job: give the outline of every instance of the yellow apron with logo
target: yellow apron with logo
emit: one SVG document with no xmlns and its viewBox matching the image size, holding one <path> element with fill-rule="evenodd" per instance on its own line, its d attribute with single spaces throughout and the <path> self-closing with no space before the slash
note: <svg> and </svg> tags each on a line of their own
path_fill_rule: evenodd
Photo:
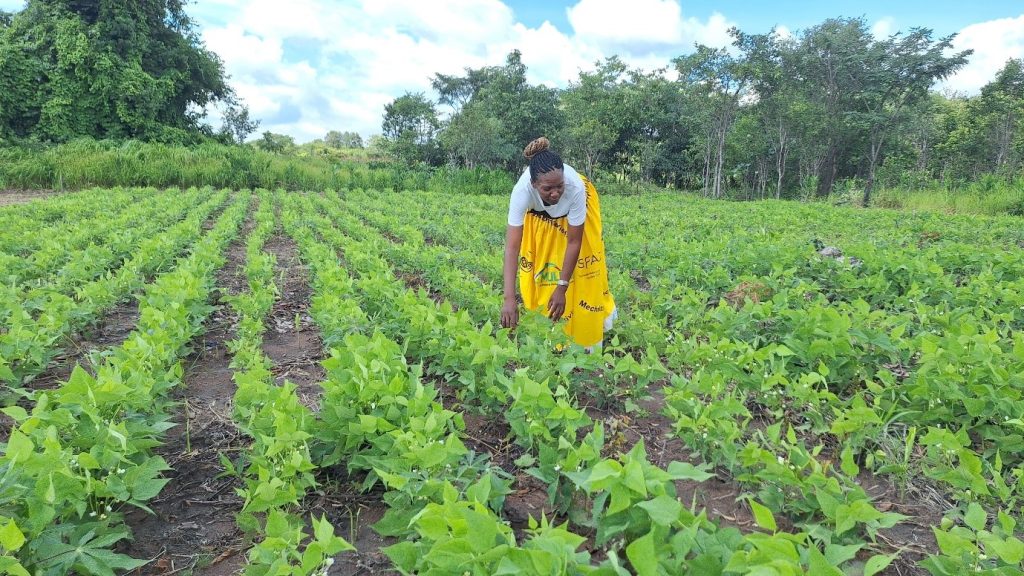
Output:
<svg viewBox="0 0 1024 576">
<path fill-rule="evenodd" d="M 586 189 L 586 216 L 583 239 L 577 265 L 566 291 L 565 331 L 579 346 L 590 347 L 602 342 L 606 318 L 615 312 L 615 303 L 610 293 L 604 247 L 598 194 L 592 183 L 581 175 Z M 525 218 L 519 262 L 519 282 L 525 308 L 546 313 L 547 304 L 557 285 L 561 272 L 567 245 L 568 217 L 553 218 L 543 212 L 529 211 Z"/>
</svg>

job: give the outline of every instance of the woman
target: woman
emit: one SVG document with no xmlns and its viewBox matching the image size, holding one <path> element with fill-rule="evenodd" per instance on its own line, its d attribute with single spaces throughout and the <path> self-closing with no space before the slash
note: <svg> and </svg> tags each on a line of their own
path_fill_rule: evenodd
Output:
<svg viewBox="0 0 1024 576">
<path fill-rule="evenodd" d="M 565 331 L 579 345 L 589 349 L 601 343 L 604 331 L 610 328 L 616 316 L 615 303 L 609 291 L 601 224 L 600 207 L 596 189 L 588 180 L 562 161 L 558 155 L 549 149 L 549 141 L 542 137 L 528 144 L 523 153 L 530 163 L 513 189 L 510 202 L 504 262 L 504 302 L 501 312 L 502 327 L 514 328 L 518 324 L 519 314 L 516 296 L 516 268 L 525 309 L 541 309 L 546 303 L 546 312 L 551 321 L 566 318 Z"/>
</svg>

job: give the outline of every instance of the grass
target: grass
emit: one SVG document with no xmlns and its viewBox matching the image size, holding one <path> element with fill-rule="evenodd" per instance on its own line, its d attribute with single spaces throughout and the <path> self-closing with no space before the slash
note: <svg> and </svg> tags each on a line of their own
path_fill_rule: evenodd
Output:
<svg viewBox="0 0 1024 576">
<path fill-rule="evenodd" d="M 516 174 L 490 169 L 469 170 L 452 168 L 408 167 L 363 150 L 326 151 L 322 153 L 277 154 L 246 146 L 207 144 L 191 147 L 130 141 L 116 142 L 83 139 L 52 147 L 30 148 L 0 148 L 0 190 L 74 190 L 92 187 L 138 186 L 143 187 L 203 187 L 242 189 L 255 188 L 297 190 L 354 189 L 456 191 L 460 194 L 510 194 Z M 880 188 L 873 196 L 872 206 L 913 211 L 992 215 L 1024 215 L 1024 178 L 984 177 L 953 190 L 938 185 L 917 190 L 901 188 Z M 642 195 L 666 190 L 652 184 L 638 184 L 600 175 L 595 184 L 602 195 Z M 828 202 L 859 205 L 863 192 L 855 180 L 841 182 Z M 743 199 L 748 195 L 734 191 L 726 196 Z"/>
<path fill-rule="evenodd" d="M 462 193 L 504 194 L 511 189 L 513 182 L 510 176 L 500 171 L 411 168 L 394 163 L 375 161 L 362 162 L 352 159 L 327 156 L 295 156 L 274 154 L 246 146 L 230 146 L 207 144 L 191 147 L 126 141 L 122 143 L 88 140 L 79 140 L 48 148 L 0 148 L 0 189 L 31 190 L 73 190 L 91 187 L 140 186 L 181 188 L 211 186 L 215 188 L 309 190 L 364 188 L 401 190 L 405 189 L 441 191 L 456 188 Z"/>
<path fill-rule="evenodd" d="M 875 196 L 872 206 L 906 210 L 989 215 L 1011 215 L 1024 216 L 1024 178 L 1010 179 L 1003 179 L 991 176 L 986 176 L 977 181 L 955 190 L 937 187 L 918 190 L 882 189 Z"/>
</svg>

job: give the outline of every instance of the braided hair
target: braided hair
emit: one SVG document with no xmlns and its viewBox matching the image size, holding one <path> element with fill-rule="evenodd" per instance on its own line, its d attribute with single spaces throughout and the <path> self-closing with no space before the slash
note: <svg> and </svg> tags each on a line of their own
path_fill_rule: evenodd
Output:
<svg viewBox="0 0 1024 576">
<path fill-rule="evenodd" d="M 553 170 L 563 170 L 564 166 L 563 161 L 559 155 L 549 149 L 550 143 L 546 137 L 540 137 L 529 143 L 525 148 L 523 152 L 524 156 L 529 160 L 529 166 L 531 181 L 536 181 L 540 176 Z"/>
</svg>

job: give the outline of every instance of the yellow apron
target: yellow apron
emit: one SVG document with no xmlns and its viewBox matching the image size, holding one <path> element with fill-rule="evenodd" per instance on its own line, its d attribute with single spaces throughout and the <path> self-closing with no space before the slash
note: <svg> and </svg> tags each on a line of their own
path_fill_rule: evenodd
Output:
<svg viewBox="0 0 1024 576">
<path fill-rule="evenodd" d="M 605 321 L 615 310 L 615 303 L 610 293 L 603 241 L 599 199 L 596 189 L 591 182 L 582 176 L 586 191 L 586 216 L 583 239 L 577 265 L 566 291 L 565 332 L 580 346 L 589 347 L 601 343 Z M 567 246 L 568 217 L 553 218 L 542 212 L 530 211 L 525 218 L 519 262 L 519 282 L 525 308 L 545 313 L 548 302 L 557 285 Z"/>
</svg>

